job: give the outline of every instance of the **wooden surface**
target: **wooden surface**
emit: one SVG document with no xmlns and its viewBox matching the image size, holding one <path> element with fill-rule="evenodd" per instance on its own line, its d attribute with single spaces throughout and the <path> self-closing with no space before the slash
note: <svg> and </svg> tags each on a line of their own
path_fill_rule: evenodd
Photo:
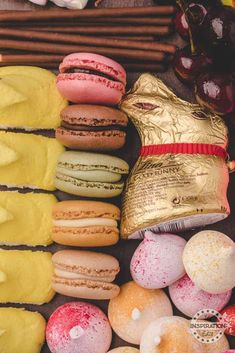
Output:
<svg viewBox="0 0 235 353">
<path fill-rule="evenodd" d="M 119 259 L 121 267 L 121 272 L 118 278 L 118 284 L 125 283 L 131 279 L 129 268 L 130 260 L 135 249 L 139 243 L 138 241 L 120 241 L 119 244 L 109 248 L 95 249 L 93 250 L 101 251 L 112 254 Z M 229 189 L 229 199 L 232 210 L 230 217 L 226 220 L 212 226 L 207 227 L 207 229 L 213 229 L 223 232 L 234 239 L 235 227 L 235 186 L 234 175 L 231 175 Z M 129 162 L 132 167 L 138 155 L 139 141 L 137 134 L 134 128 L 130 125 L 128 132 L 127 144 L 123 150 L 117 154 Z M 166 84 L 174 90 L 177 95 L 184 99 L 193 101 L 194 97 L 192 91 L 180 83 L 176 78 L 173 72 L 170 70 L 163 74 L 157 75 L 162 78 Z M 56 295 L 52 302 L 46 305 L 40 306 L 24 305 L 24 307 L 32 310 L 36 310 L 42 313 L 47 320 L 51 313 L 60 305 L 66 302 L 73 300 L 73 298 L 68 298 L 58 295 Z M 40 7 L 32 5 L 27 0 L 0 0 L 0 10 L 4 9 L 9 10 L 31 9 L 36 10 Z M 148 0 L 104 0 L 102 6 L 108 7 L 133 6 L 152 5 L 154 1 Z M 231 157 L 235 158 L 235 130 L 230 122 L 230 137 L 231 135 L 230 151 Z M 122 346 L 127 344 L 115 335 L 113 337 L 112 348 Z M 129 88 L 140 74 L 128 74 L 128 86 Z M 49 250 L 54 252 L 64 247 L 54 244 L 46 249 L 42 247 L 42 250 Z M 97 302 L 93 301 L 107 313 L 107 302 Z M 181 46 L 183 43 L 176 34 L 171 40 L 178 45 Z M 198 231 L 191 231 L 181 234 L 186 240 L 192 235 Z M 56 193 L 59 200 L 72 197 L 59 192 Z M 45 344 L 42 353 L 50 353 L 48 348 Z M 107 201 L 113 202 L 120 206 L 120 199 Z M 230 340 L 231 348 L 235 348 L 235 340 Z M 173 313 L 183 316 L 175 308 Z M 89 1 L 91 7 L 93 2 Z M 21 249 L 26 249 L 26 247 L 21 247 Z M 48 11 L 48 7 L 44 10 Z M 230 303 L 234 303 L 234 299 Z M 53 9 L 53 6 L 49 9 Z"/>
</svg>

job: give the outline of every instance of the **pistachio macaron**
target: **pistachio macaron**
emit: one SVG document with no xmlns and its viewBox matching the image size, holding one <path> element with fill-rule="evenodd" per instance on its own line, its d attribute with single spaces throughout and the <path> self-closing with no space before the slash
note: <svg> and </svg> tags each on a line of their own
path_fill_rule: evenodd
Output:
<svg viewBox="0 0 235 353">
<path fill-rule="evenodd" d="M 120 289 L 118 285 L 112 283 L 120 270 L 119 264 L 116 258 L 110 255 L 88 251 L 74 250 L 61 250 L 53 255 L 52 260 L 54 268 L 54 274 L 52 280 L 52 288 L 58 293 L 68 296 L 79 298 L 88 299 L 105 300 L 115 298 L 119 293 Z"/>
<path fill-rule="evenodd" d="M 128 164 L 123 160 L 117 157 L 103 154 L 85 152 L 75 151 L 65 151 L 60 157 L 58 161 L 55 180 L 55 185 L 60 190 L 72 194 L 85 197 L 94 197 L 105 198 L 114 197 L 120 195 L 123 190 L 124 182 L 122 179 L 122 175 L 128 174 L 129 170 Z"/>
<path fill-rule="evenodd" d="M 62 201 L 55 204 L 52 213 L 53 223 L 52 236 L 53 240 L 59 244 L 71 246 L 92 247 L 107 246 L 112 245 L 118 242 L 119 236 L 118 222 L 120 219 L 120 211 L 117 206 L 105 202 L 78 200 L 72 200 L 68 201 Z"/>
</svg>

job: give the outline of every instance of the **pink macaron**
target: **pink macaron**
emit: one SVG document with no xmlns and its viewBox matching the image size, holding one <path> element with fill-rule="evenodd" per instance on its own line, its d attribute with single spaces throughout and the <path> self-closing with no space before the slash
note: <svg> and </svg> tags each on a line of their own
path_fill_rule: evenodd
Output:
<svg viewBox="0 0 235 353">
<path fill-rule="evenodd" d="M 196 286 L 186 274 L 185 276 L 180 279 L 174 283 L 169 287 L 169 292 L 171 299 L 176 307 L 184 314 L 189 317 L 193 317 L 198 311 L 205 309 L 213 309 L 219 312 L 226 306 L 229 301 L 231 297 L 232 292 L 231 290 L 224 293 L 218 294 L 211 294 L 199 289 Z M 206 314 L 207 318 L 214 316 L 212 315 Z"/>
<path fill-rule="evenodd" d="M 89 53 L 74 53 L 65 57 L 59 68 L 60 72 L 57 78 L 57 86 L 60 92 L 65 98 L 74 103 L 110 105 L 117 105 L 120 101 L 125 92 L 126 80 L 126 73 L 123 67 L 115 61 L 101 55 Z"/>
<path fill-rule="evenodd" d="M 46 337 L 49 348 L 52 353 L 99 353 L 106 353 L 111 345 L 112 333 L 108 319 L 102 311 L 97 307 L 89 303 L 81 302 L 73 302 L 67 303 L 59 307 L 51 316 L 48 322 L 46 332 Z"/>
<path fill-rule="evenodd" d="M 135 282 L 136 282 L 141 286 L 145 288 L 154 289 L 163 288 L 168 286 L 180 278 L 185 275 L 185 271 L 182 260 L 182 255 L 186 242 L 183 238 L 172 234 L 155 234 L 149 231 L 145 232 L 145 238 L 136 250 L 132 258 L 130 267 L 132 276 Z"/>
</svg>

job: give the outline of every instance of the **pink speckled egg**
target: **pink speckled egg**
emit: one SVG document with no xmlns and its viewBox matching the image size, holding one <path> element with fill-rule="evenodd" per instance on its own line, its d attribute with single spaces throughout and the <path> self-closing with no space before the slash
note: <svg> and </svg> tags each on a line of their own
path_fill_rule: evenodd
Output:
<svg viewBox="0 0 235 353">
<path fill-rule="evenodd" d="M 70 302 L 59 307 L 51 316 L 47 324 L 46 335 L 47 343 L 52 353 L 106 353 L 111 345 L 112 333 L 108 319 L 102 311 L 97 307 L 89 303 L 81 302 Z"/>
<path fill-rule="evenodd" d="M 210 294 L 204 291 L 199 289 L 191 280 L 186 274 L 185 276 L 180 279 L 174 283 L 169 287 L 169 292 L 171 299 L 176 307 L 183 313 L 189 317 L 193 317 L 197 312 L 203 309 L 213 309 L 219 312 L 221 310 L 226 306 L 229 301 L 231 297 L 232 292 L 231 290 L 224 293 L 218 294 Z M 214 315 L 207 315 L 208 318 Z"/>
<path fill-rule="evenodd" d="M 145 233 L 145 238 L 136 250 L 132 258 L 130 267 L 132 276 L 135 282 L 144 288 L 153 289 L 163 288 L 168 286 L 185 275 L 185 271 L 182 260 L 182 256 L 186 241 L 182 238 L 176 235 L 170 234 L 155 234 L 149 231 Z"/>
</svg>

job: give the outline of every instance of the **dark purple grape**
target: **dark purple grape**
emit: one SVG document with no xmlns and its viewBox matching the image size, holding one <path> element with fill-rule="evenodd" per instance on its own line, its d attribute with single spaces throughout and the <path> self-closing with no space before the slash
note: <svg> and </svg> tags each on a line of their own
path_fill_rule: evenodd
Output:
<svg viewBox="0 0 235 353">
<path fill-rule="evenodd" d="M 187 83 L 193 83 L 198 75 L 206 70 L 212 66 L 213 62 L 211 58 L 205 54 L 204 53 L 196 54 L 192 54 L 189 46 L 185 46 L 187 47 L 177 50 L 177 51 L 174 58 L 173 65 L 174 70 L 177 76 L 182 82 Z"/>
<path fill-rule="evenodd" d="M 215 56 L 231 56 L 231 59 L 235 53 L 235 10 L 227 6 L 223 6 L 225 7 L 220 7 L 211 9 L 208 13 L 201 27 L 200 28 L 199 39 L 203 46 L 206 51 L 211 53 Z"/>
<path fill-rule="evenodd" d="M 185 14 L 184 15 L 183 11 L 178 11 L 176 15 L 175 22 L 175 26 L 176 30 L 178 33 L 184 40 L 188 40 L 189 36 L 188 29 L 188 23 L 186 19 Z"/>
<path fill-rule="evenodd" d="M 205 73 L 200 75 L 196 80 L 195 88 L 196 98 L 199 104 L 208 109 L 216 113 L 220 114 L 224 114 L 231 113 L 235 108 L 235 96 L 234 87 L 231 79 L 231 75 L 209 72 L 211 73 Z"/>
</svg>

